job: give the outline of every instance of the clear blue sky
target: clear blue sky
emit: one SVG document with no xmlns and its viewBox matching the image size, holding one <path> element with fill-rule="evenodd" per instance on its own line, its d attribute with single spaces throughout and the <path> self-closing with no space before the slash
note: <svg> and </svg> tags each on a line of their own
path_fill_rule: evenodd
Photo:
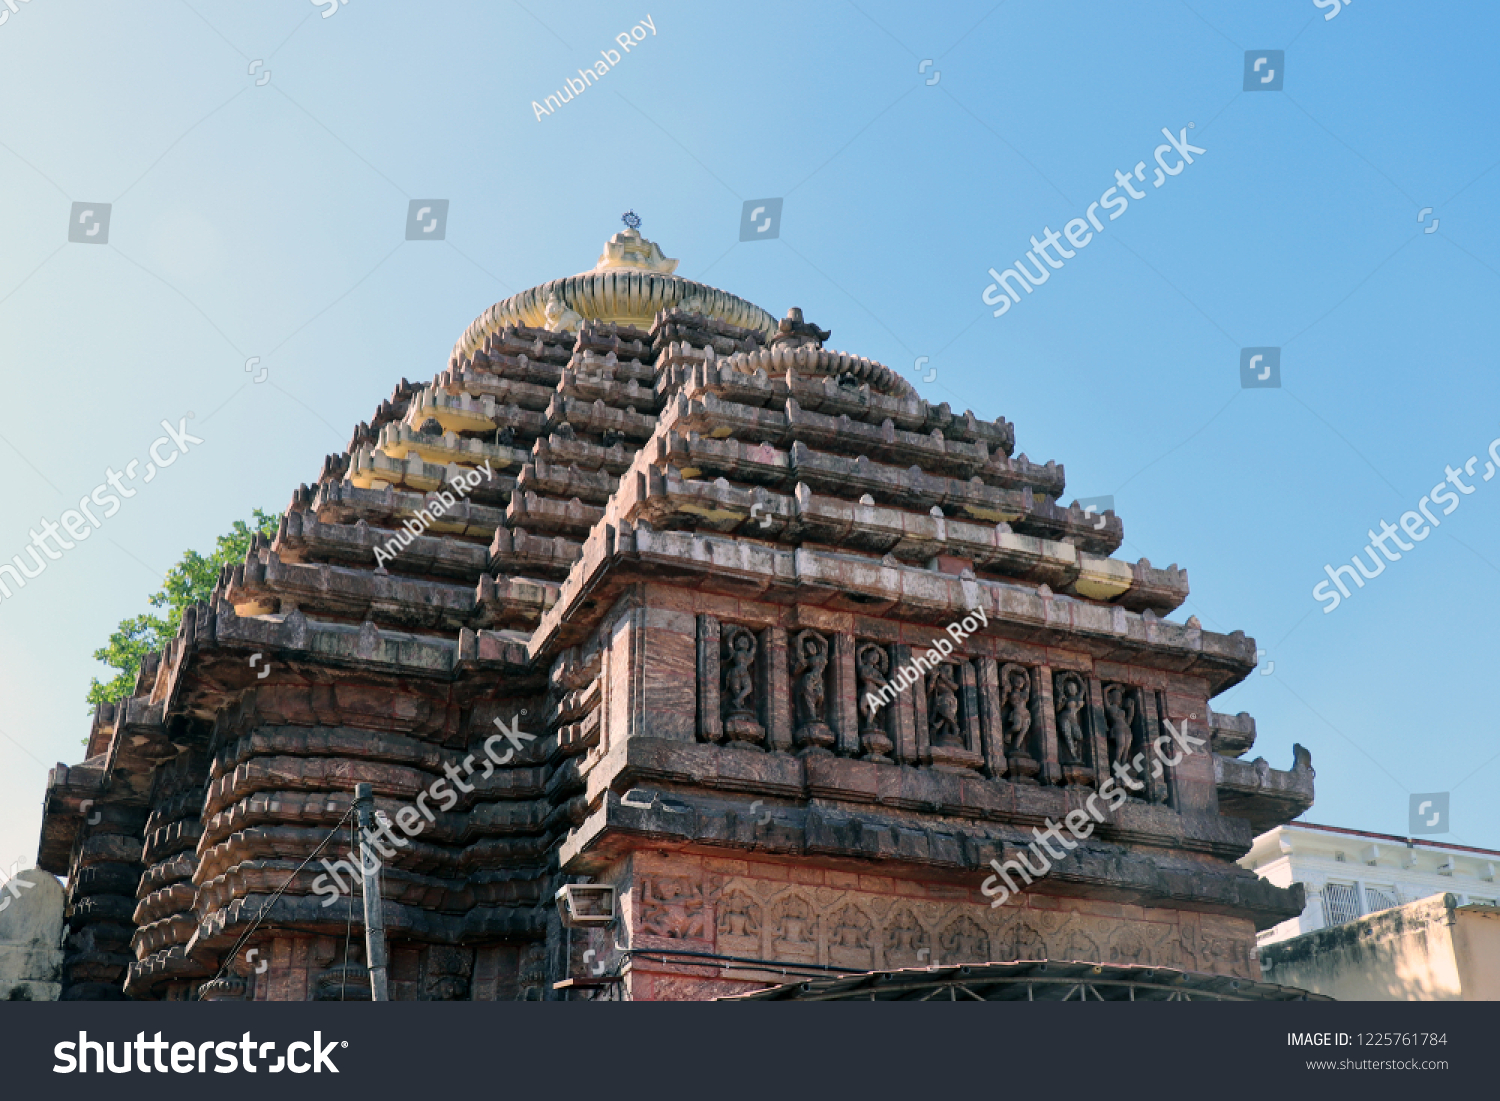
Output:
<svg viewBox="0 0 1500 1101">
<path fill-rule="evenodd" d="M 1129 538 L 1120 555 L 1189 569 L 1192 613 L 1215 631 L 1245 630 L 1267 650 L 1265 667 L 1214 706 L 1257 716 L 1260 754 L 1289 768 L 1294 740 L 1313 750 L 1318 822 L 1405 834 L 1410 792 L 1453 792 L 1453 841 L 1500 848 L 1495 619 L 1500 583 L 1500 481 L 1483 482 L 1440 527 L 1330 615 L 1312 597 L 1313 586 L 1458 466 L 1500 437 L 1497 371 L 1500 179 L 1493 50 L 1500 14 L 1492 5 L 1357 0 L 1328 21 L 1311 0 L 900 5 L 886 2 L 731 5 L 349 0 L 326 18 L 311 0 L 27 1 L 0 27 L 0 363 L 5 385 L 0 559 L 22 551 L 30 527 L 60 514 L 183 417 L 203 440 L 0 609 L 0 864 L 31 864 L 47 765 L 80 759 L 92 652 L 121 618 L 136 614 L 185 547 L 202 548 L 256 506 L 278 510 L 402 378 L 430 379 L 471 319 L 508 293 L 590 267 L 628 207 L 687 275 L 735 291 L 778 315 L 797 304 L 843 348 L 903 370 L 927 397 L 1015 422 L 1019 451 L 1066 464 L 1071 496 L 1114 495 Z M 1031 235 L 1061 228 L 1143 159 L 1146 196 L 1000 319 L 981 301 L 990 268 L 1020 259 Z M 656 29 L 585 92 L 538 122 L 532 107 L 649 15 Z M 445 242 L 403 240 L 409 199 L 450 200 Z M 1282 389 L 1241 389 L 1240 348 L 1281 346 Z M 780 238 L 739 243 L 742 201 L 784 197 Z M 1285 50 L 1283 91 L 1242 92 L 1245 50 Z M 108 245 L 66 243 L 73 202 L 112 205 Z M 1153 150 L 1190 123 L 1196 162 L 1155 189 Z"/>
</svg>

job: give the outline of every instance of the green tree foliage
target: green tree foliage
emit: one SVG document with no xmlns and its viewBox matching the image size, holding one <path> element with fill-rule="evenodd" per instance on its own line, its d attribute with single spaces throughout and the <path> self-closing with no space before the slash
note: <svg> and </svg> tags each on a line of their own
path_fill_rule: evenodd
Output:
<svg viewBox="0 0 1500 1101">
<path fill-rule="evenodd" d="M 148 599 L 151 605 L 165 612 L 144 614 L 122 621 L 105 646 L 93 652 L 95 659 L 119 671 L 106 682 L 93 678 L 86 697 L 91 711 L 98 703 L 113 702 L 127 697 L 133 692 L 141 662 L 147 654 L 161 651 L 169 640 L 177 635 L 184 610 L 191 604 L 208 601 L 222 566 L 242 561 L 255 534 L 273 537 L 282 516 L 254 509 L 252 523 L 236 520 L 231 531 L 218 537 L 213 551 L 205 556 L 192 549 L 185 552 L 180 562 L 167 573 L 163 587 Z"/>
</svg>

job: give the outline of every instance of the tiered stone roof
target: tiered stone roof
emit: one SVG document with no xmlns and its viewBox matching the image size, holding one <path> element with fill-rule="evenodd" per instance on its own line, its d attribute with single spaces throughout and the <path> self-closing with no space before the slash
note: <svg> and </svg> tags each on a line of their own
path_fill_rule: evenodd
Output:
<svg viewBox="0 0 1500 1101">
<path fill-rule="evenodd" d="M 890 367 L 823 346 L 826 335 L 793 312 L 779 326 L 758 306 L 641 263 L 638 235 L 601 259 L 601 269 L 530 290 L 485 311 L 429 384 L 401 383 L 314 483 L 297 489 L 273 540 L 258 539 L 159 657 L 144 664 L 133 698 L 98 709 L 85 763 L 51 774 L 39 866 L 70 875 L 69 997 L 322 997 L 349 978 L 339 959 L 346 904 L 324 908 L 306 858 L 348 811 L 354 782 L 372 782 L 379 805 L 395 814 L 480 747 L 501 719 L 540 735 L 510 763 L 480 778 L 385 867 L 387 932 L 411 954 L 395 963 L 397 997 L 464 988 L 473 997 L 543 997 L 552 891 L 640 836 L 686 845 L 889 861 L 972 876 L 1014 841 L 1002 826 L 1060 816 L 1105 775 L 1105 717 L 1094 687 L 1090 764 L 1058 765 L 1055 732 L 1032 747 L 1041 784 L 1004 762 L 1001 669 L 1034 668 L 1038 732 L 1052 730 L 1050 667 L 1132 685 L 1152 737 L 1160 715 L 1196 707 L 1228 751 L 1248 749 L 1244 721 L 1209 716 L 1207 701 L 1254 667 L 1254 640 L 1162 620 L 1188 596 L 1186 571 L 1115 559 L 1124 526 L 1064 502 L 1064 468 L 1015 454 L 1013 425 L 926 402 Z M 1229 782 L 1240 814 L 1290 815 L 1311 799 L 1310 769 L 1250 777 L 1232 760 L 1227 782 L 1209 766 L 1125 809 L 1115 829 L 1120 861 L 1089 887 L 1173 898 L 1207 910 L 1279 920 L 1302 904 L 1231 865 L 1249 841 L 1242 821 L 1218 817 L 1214 784 Z M 891 758 L 862 745 L 854 651 L 872 638 L 902 660 L 977 607 L 990 625 L 971 645 L 960 702 L 967 746 L 933 754 L 921 689 L 887 714 Z M 803 752 L 793 736 L 787 631 L 834 635 L 829 757 Z M 762 631 L 760 745 L 725 744 L 719 642 L 737 622 Z M 226 954 L 291 876 L 258 932 L 297 939 L 265 981 Z M 725 790 L 763 794 L 798 813 L 770 840 L 721 801 Z M 690 816 L 620 802 L 621 792 L 646 778 L 700 796 Z"/>
</svg>

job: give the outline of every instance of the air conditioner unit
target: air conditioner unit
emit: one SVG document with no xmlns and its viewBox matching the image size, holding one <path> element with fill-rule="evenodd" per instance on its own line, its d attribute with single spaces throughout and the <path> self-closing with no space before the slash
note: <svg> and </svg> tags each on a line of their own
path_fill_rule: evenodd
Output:
<svg viewBox="0 0 1500 1101">
<path fill-rule="evenodd" d="M 617 916 L 616 899 L 616 888 L 610 885 L 594 884 L 569 884 L 561 887 L 554 897 L 560 917 L 564 925 L 570 927 L 600 926 L 612 923 Z"/>
</svg>

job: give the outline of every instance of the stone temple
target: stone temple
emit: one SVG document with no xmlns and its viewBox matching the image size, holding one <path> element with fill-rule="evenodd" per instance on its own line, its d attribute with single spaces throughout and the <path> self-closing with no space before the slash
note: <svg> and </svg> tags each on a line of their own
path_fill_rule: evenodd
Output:
<svg viewBox="0 0 1500 1101">
<path fill-rule="evenodd" d="M 1302 912 L 1302 887 L 1278 888 L 1235 865 L 1257 833 L 1294 818 L 1312 802 L 1312 770 L 1304 751 L 1288 772 L 1237 759 L 1254 743 L 1254 721 L 1212 713 L 1209 702 L 1255 667 L 1255 640 L 1164 620 L 1188 595 L 1186 572 L 1117 560 L 1122 521 L 1063 504 L 1064 467 L 1014 453 L 1014 426 L 926 402 L 890 367 L 826 346 L 830 336 L 792 308 L 783 320 L 728 292 L 691 281 L 633 226 L 609 240 L 595 268 L 492 305 L 469 327 L 430 384 L 400 383 L 313 483 L 296 489 L 274 540 L 259 540 L 141 671 L 132 698 L 97 709 L 84 762 L 49 774 L 38 866 L 68 879 L 62 998 L 309 1000 L 370 997 L 359 901 L 342 894 L 354 784 L 369 782 L 392 841 L 380 873 L 393 999 L 699 999 L 741 994 L 804 978 L 1011 961 L 1078 961 L 1257 982 L 1256 933 Z M 1162 738 L 1168 722 L 1209 745 L 1151 776 L 1045 876 L 991 907 L 993 866 L 1022 857 L 1038 829 L 1084 807 L 1113 770 Z M 882 693 L 928 652 L 909 689 Z"/>
</svg>

